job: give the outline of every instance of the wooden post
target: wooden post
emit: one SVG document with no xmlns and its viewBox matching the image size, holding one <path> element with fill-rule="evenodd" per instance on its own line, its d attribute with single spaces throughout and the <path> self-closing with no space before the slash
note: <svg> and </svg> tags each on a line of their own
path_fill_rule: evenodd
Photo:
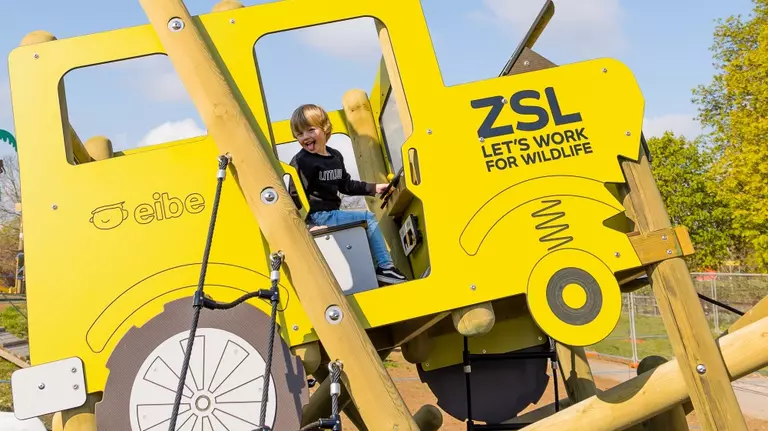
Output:
<svg viewBox="0 0 768 431">
<path fill-rule="evenodd" d="M 233 174 L 270 247 L 285 254 L 284 272 L 291 280 L 301 304 L 330 358 L 342 361 L 348 390 L 366 422 L 382 429 L 416 430 L 417 426 L 371 342 L 325 261 L 288 193 L 278 172 L 280 165 L 270 148 L 269 141 L 258 127 L 254 118 L 240 104 L 241 97 L 228 82 L 231 78 L 197 24 L 198 20 L 192 18 L 182 0 L 139 0 L 160 41 L 220 151 L 230 155 Z M 326 317 L 326 310 L 335 307 L 341 317 L 335 320 Z"/>
<path fill-rule="evenodd" d="M 729 379 L 725 365 L 710 331 L 686 264 L 680 256 L 647 266 L 647 271 L 672 347 L 703 429 L 710 431 L 721 430 L 748 430 Z M 643 234 L 671 227 L 669 217 L 653 177 L 645 151 L 641 149 L 639 162 L 623 161 L 622 166 L 627 181 L 624 207 L 632 209 L 626 213 L 635 221 L 636 230 Z"/>
<path fill-rule="evenodd" d="M 83 406 L 77 408 L 61 412 L 55 414 L 52 421 L 52 431 L 97 431 L 95 413 L 95 404 L 99 402 L 101 398 L 99 394 L 88 394 L 86 402 Z"/>
<path fill-rule="evenodd" d="M 113 157 L 113 148 L 111 140 L 103 136 L 95 136 L 85 142 L 84 146 L 89 156 L 95 161 L 104 160 Z"/>
<path fill-rule="evenodd" d="M 560 372 L 563 379 L 567 394 L 572 404 L 582 401 L 597 394 L 597 390 L 584 347 L 579 347 L 569 346 L 556 342 L 555 345 L 557 353 Z"/>
<path fill-rule="evenodd" d="M 688 431 L 689 429 L 685 414 L 682 405 L 678 404 L 669 409 L 653 417 L 642 425 L 637 425 L 630 430 L 632 431 L 641 431 L 645 430 L 654 431 Z M 638 363 L 637 374 L 641 374 L 650 371 L 667 362 L 666 359 L 660 356 L 648 356 Z"/>
<path fill-rule="evenodd" d="M 637 424 L 686 401 L 689 397 L 689 391 L 679 361 L 675 359 L 661 365 L 652 371 L 644 373 L 586 400 L 570 406 L 566 409 L 526 427 L 526 431 L 560 430 L 567 431 L 583 430 L 588 431 L 613 431 Z M 768 365 L 768 351 L 765 347 L 768 342 L 768 318 L 764 318 L 720 339 L 720 352 L 725 360 L 728 374 L 731 380 L 736 380 Z M 713 394 L 711 398 L 717 398 L 719 394 Z"/>
<path fill-rule="evenodd" d="M 363 90 L 350 90 L 343 95 L 342 102 L 358 170 L 361 180 L 372 183 L 388 183 L 386 172 L 385 163 L 369 99 Z M 413 275 L 409 261 L 405 255 L 400 244 L 399 230 L 394 222 L 387 214 L 387 209 L 380 209 L 380 204 L 376 204 L 377 198 L 366 198 L 368 207 L 378 220 L 380 229 L 386 241 L 394 263 L 407 278 L 413 279 Z"/>
</svg>

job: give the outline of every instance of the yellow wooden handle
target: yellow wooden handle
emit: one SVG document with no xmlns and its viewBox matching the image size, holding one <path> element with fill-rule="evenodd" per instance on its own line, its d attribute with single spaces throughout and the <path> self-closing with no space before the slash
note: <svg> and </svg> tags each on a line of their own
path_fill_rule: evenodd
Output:
<svg viewBox="0 0 768 431">
<path fill-rule="evenodd" d="M 290 175 L 294 184 L 296 190 L 300 201 L 302 205 L 300 212 L 302 213 L 302 217 L 305 217 L 307 212 L 309 211 L 309 205 L 307 197 L 297 172 L 295 168 L 289 164 L 281 162 L 281 164 L 286 173 Z"/>
</svg>

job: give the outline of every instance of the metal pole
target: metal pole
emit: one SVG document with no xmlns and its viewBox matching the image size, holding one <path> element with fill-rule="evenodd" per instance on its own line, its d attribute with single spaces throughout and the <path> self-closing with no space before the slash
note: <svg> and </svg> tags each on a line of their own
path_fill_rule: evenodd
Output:
<svg viewBox="0 0 768 431">
<path fill-rule="evenodd" d="M 718 334 L 721 332 L 719 324 L 719 307 L 713 305 L 714 313 L 714 328 Z M 717 291 L 716 276 L 714 276 L 712 282 L 711 291 L 712 289 L 712 298 L 717 300 Z"/>
<path fill-rule="evenodd" d="M 630 292 L 629 297 L 629 312 L 630 334 L 632 350 L 632 358 L 633 364 L 637 365 L 639 362 L 637 350 L 637 340 L 635 326 L 635 319 L 634 298 L 634 294 Z"/>
</svg>

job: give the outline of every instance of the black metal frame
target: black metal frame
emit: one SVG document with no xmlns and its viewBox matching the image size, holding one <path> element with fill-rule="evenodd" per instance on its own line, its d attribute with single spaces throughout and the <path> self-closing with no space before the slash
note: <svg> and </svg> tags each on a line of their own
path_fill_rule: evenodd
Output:
<svg viewBox="0 0 768 431">
<path fill-rule="evenodd" d="M 465 382 L 467 406 L 467 431 L 476 431 L 485 430 L 489 431 L 504 430 L 518 430 L 532 424 L 528 423 L 498 424 L 477 425 L 472 418 L 471 383 L 471 368 L 472 360 L 478 361 L 543 358 L 549 359 L 551 363 L 554 387 L 555 409 L 556 413 L 560 411 L 558 380 L 558 363 L 556 347 L 553 338 L 547 337 L 550 350 L 542 352 L 512 352 L 500 354 L 470 354 L 468 347 L 468 338 L 464 336 L 463 361 L 463 365 L 465 376 Z"/>
</svg>

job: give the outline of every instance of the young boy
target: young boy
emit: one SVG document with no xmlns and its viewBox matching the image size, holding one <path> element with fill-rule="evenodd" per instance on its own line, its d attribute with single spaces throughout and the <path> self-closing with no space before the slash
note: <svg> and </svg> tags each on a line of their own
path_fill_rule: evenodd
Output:
<svg viewBox="0 0 768 431">
<path fill-rule="evenodd" d="M 306 194 L 309 205 L 307 222 L 315 228 L 323 226 L 334 226 L 363 220 L 367 221 L 367 234 L 376 269 L 377 280 L 385 284 L 394 284 L 406 281 L 405 277 L 395 267 L 378 226 L 378 221 L 370 211 L 340 211 L 341 198 L 339 192 L 349 196 L 365 195 L 374 196 L 383 192 L 388 184 L 375 184 L 352 180 L 345 168 L 341 152 L 326 145 L 331 135 L 332 128 L 327 113 L 319 106 L 312 104 L 305 104 L 296 109 L 291 117 L 290 124 L 293 135 L 298 141 L 302 148 L 291 160 L 290 165 L 296 169 Z M 289 192 L 298 206 L 300 202 L 293 181 L 289 187 Z"/>
</svg>

